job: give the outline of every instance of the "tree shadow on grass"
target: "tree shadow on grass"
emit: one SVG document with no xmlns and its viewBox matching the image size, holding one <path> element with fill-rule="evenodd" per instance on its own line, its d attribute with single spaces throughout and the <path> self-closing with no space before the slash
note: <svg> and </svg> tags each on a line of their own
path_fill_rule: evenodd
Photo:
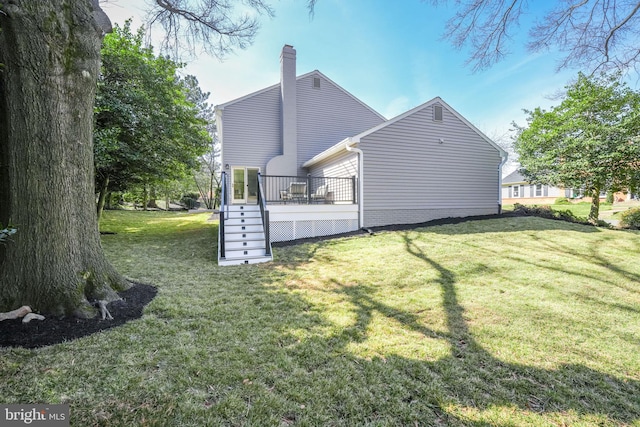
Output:
<svg viewBox="0 0 640 427">
<path fill-rule="evenodd" d="M 520 217 L 521 221 L 511 221 L 507 223 L 500 221 L 482 221 L 477 224 L 464 227 L 435 227 L 427 229 L 430 233 L 449 235 L 472 234 L 479 232 L 486 233 L 492 232 L 499 233 L 506 231 L 547 231 L 551 230 L 594 233 L 598 233 L 597 240 L 602 242 L 615 240 L 618 231 L 604 235 L 601 229 L 593 226 L 533 217 Z M 599 252 L 599 245 L 595 244 L 586 251 L 582 248 L 577 248 L 569 244 L 564 244 L 558 240 L 544 239 L 537 235 L 532 234 L 528 236 L 538 244 L 551 251 L 582 259 L 588 263 L 596 265 L 610 271 L 612 275 L 620 276 L 634 283 L 640 282 L 640 274 L 630 271 L 623 266 L 614 264 Z M 587 271 L 580 271 L 550 263 L 537 262 L 526 253 L 505 253 L 483 247 L 469 239 L 464 245 L 472 247 L 476 250 L 487 251 L 503 258 L 507 261 L 524 262 L 543 269 L 556 271 L 575 276 L 579 279 L 594 279 L 602 281 L 630 292 L 634 292 L 634 289 L 608 279 L 608 277 L 596 276 L 592 273 Z M 640 247 L 640 241 L 628 241 L 636 248 L 629 251 L 632 253 Z"/>
<path fill-rule="evenodd" d="M 567 364 L 553 370 L 505 362 L 483 348 L 472 335 L 456 290 L 458 279 L 455 273 L 428 256 L 408 235 L 403 235 L 405 251 L 435 273 L 434 283 L 439 287 L 446 326 L 438 331 L 422 324 L 420 315 L 393 306 L 375 295 L 372 287 L 365 284 L 334 282 L 321 292 L 337 292 L 353 309 L 353 318 L 347 325 L 327 319 L 321 307 L 310 303 L 301 295 L 266 286 L 318 257 L 318 250 L 334 244 L 332 240 L 290 247 L 281 260 L 276 253 L 276 266 L 239 266 L 235 275 L 242 275 L 242 280 L 213 288 L 210 296 L 214 308 L 206 320 L 220 330 L 220 344 L 212 344 L 218 357 L 240 365 L 243 369 L 230 370 L 232 376 L 243 375 L 236 386 L 232 381 L 224 382 L 217 371 L 208 374 L 222 384 L 213 384 L 206 402 L 214 407 L 228 424 L 250 424 L 254 414 L 263 412 L 285 424 L 330 425 L 489 425 L 473 416 L 463 417 L 465 411 L 491 411 L 491 407 L 510 408 L 523 418 L 542 424 L 556 418 L 586 423 L 593 420 L 614 424 L 632 423 L 640 417 L 636 400 L 640 392 L 640 383 L 635 379 L 626 381 L 581 365 Z M 417 335 L 446 344 L 446 355 L 430 361 L 387 353 L 370 359 L 354 355 L 351 346 L 368 340 L 368 331 L 377 316 Z M 523 218 L 512 230 L 568 229 L 589 232 L 599 232 L 595 228 L 556 221 Z M 464 233 L 504 232 L 504 223 L 499 221 L 484 221 Z M 428 231 L 439 233 L 463 232 L 463 227 L 432 227 Z M 238 396 L 245 400 L 242 410 L 223 412 Z M 514 425 L 513 419 L 503 415 L 507 420 L 495 419 L 491 425 Z M 215 270 L 218 280 L 224 280 L 227 270 Z M 159 316 L 164 309 L 157 303 L 151 314 Z M 269 307 L 277 307 L 277 316 L 263 312 Z M 330 251 L 322 250 L 322 257 L 332 256 Z M 333 258 L 322 258 L 321 262 L 333 263 Z M 545 419 L 535 418 L 535 414 L 546 415 Z M 217 252 L 215 245 L 208 257 Z M 167 310 L 175 308 L 167 302 Z M 188 255 L 179 250 L 179 257 Z M 249 333 L 246 324 L 253 325 Z"/>
<path fill-rule="evenodd" d="M 333 341 L 345 343 L 366 341 L 366 332 L 375 312 L 425 337 L 447 340 L 451 354 L 432 362 L 423 362 L 396 356 L 387 356 L 385 361 L 402 367 L 406 373 L 426 381 L 438 381 L 442 383 L 441 396 L 421 396 L 430 400 L 435 423 L 474 425 L 487 425 L 486 423 L 460 419 L 448 412 L 446 405 L 459 405 L 476 410 L 485 410 L 491 407 L 512 407 L 522 411 L 539 414 L 572 412 L 580 416 L 606 417 L 606 422 L 631 423 L 640 419 L 637 402 L 640 391 L 640 382 L 633 380 L 623 380 L 578 364 L 567 364 L 555 369 L 545 369 L 501 361 L 484 349 L 474 338 L 465 319 L 465 311 L 458 300 L 455 273 L 427 256 L 424 252 L 406 233 L 403 237 L 407 253 L 423 262 L 426 267 L 437 272 L 436 282 L 440 288 L 446 319 L 446 332 L 435 331 L 423 325 L 418 316 L 386 304 L 372 297 L 370 288 L 364 285 L 348 286 L 335 282 L 339 292 L 347 297 L 350 303 L 354 305 L 356 318 L 352 326 L 343 330 L 339 337 L 333 337 Z"/>
</svg>

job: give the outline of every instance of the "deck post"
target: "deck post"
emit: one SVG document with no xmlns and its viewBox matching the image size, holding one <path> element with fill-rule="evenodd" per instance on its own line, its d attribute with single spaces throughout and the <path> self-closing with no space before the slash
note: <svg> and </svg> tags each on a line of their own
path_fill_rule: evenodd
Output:
<svg viewBox="0 0 640 427">
<path fill-rule="evenodd" d="M 269 256 L 271 255 L 270 234 L 270 232 L 269 211 L 265 209 L 264 214 L 264 219 L 265 225 L 264 223 L 265 243 L 265 247 L 266 255 Z"/>
<path fill-rule="evenodd" d="M 358 199 L 356 181 L 356 177 L 354 176 L 352 176 L 352 188 L 353 200 L 353 204 L 357 204 L 358 203 Z"/>
</svg>

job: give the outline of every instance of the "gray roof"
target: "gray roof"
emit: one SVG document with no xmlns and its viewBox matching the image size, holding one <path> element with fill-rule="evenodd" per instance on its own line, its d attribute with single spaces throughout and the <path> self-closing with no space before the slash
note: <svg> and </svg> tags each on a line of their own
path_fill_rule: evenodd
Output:
<svg viewBox="0 0 640 427">
<path fill-rule="evenodd" d="M 518 183 L 529 182 L 520 174 L 519 170 L 515 170 L 515 171 L 503 178 L 502 181 L 503 184 Z"/>
</svg>

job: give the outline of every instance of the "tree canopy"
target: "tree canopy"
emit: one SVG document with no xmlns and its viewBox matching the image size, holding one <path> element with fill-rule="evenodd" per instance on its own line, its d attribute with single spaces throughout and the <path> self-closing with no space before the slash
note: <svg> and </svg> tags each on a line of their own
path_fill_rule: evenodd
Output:
<svg viewBox="0 0 640 427">
<path fill-rule="evenodd" d="M 216 195 L 219 189 L 220 181 L 220 165 L 219 161 L 220 149 L 216 135 L 215 113 L 213 107 L 207 101 L 209 94 L 201 91 L 196 76 L 187 76 L 184 80 L 185 87 L 187 88 L 187 98 L 197 106 L 199 113 L 199 117 L 203 119 L 207 122 L 207 130 L 211 136 L 210 147 L 198 160 L 199 165 L 197 169 L 193 171 L 193 180 L 204 203 L 207 209 L 215 209 L 216 205 Z"/>
<path fill-rule="evenodd" d="M 102 52 L 102 67 L 98 82 L 95 111 L 94 145 L 97 185 L 103 196 L 106 190 L 124 190 L 133 185 L 164 182 L 182 177 L 197 166 L 197 158 L 207 150 L 212 140 L 207 128 L 209 117 L 204 117 L 201 111 L 202 101 L 189 99 L 198 87 L 195 78 L 180 79 L 176 74 L 180 65 L 167 58 L 154 55 L 152 47 L 143 47 L 143 29 L 133 34 L 128 21 L 122 28 L 116 25 L 113 32 L 104 37 Z"/>
<path fill-rule="evenodd" d="M 566 87 L 566 94 L 560 105 L 553 107 L 548 111 L 538 108 L 528 112 L 527 127 L 517 127 L 518 133 L 515 143 L 515 149 L 518 154 L 523 173 L 531 182 L 584 189 L 586 195 L 594 197 L 589 219 L 596 222 L 598 215 L 598 198 L 601 191 L 636 188 L 640 169 L 640 94 L 632 90 L 620 80 L 620 74 L 596 77 L 579 74 L 576 81 Z"/>
</svg>

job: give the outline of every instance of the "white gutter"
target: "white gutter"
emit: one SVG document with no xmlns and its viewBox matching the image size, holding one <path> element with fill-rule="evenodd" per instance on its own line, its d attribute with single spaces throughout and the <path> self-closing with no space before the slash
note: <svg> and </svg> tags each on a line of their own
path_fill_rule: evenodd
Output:
<svg viewBox="0 0 640 427">
<path fill-rule="evenodd" d="M 309 160 L 305 162 L 302 166 L 303 168 L 307 168 L 312 166 L 318 162 L 326 159 L 337 153 L 341 152 L 345 146 L 345 144 L 349 143 L 351 138 L 346 138 L 341 141 L 335 145 L 324 151 L 318 154 Z"/>
<path fill-rule="evenodd" d="M 508 153 L 505 151 L 503 151 L 504 155 L 500 157 L 502 158 L 502 160 L 499 166 L 498 173 L 499 180 L 498 191 L 498 196 L 499 214 L 502 213 L 502 168 L 507 161 L 508 159 Z"/>
<path fill-rule="evenodd" d="M 363 173 L 364 164 L 363 151 L 352 146 L 360 142 L 360 138 L 356 137 L 354 138 L 348 138 L 344 146 L 347 151 L 356 153 L 359 159 L 358 164 L 358 199 L 359 221 L 359 228 L 365 227 L 364 226 L 363 192 L 364 188 Z"/>
</svg>

